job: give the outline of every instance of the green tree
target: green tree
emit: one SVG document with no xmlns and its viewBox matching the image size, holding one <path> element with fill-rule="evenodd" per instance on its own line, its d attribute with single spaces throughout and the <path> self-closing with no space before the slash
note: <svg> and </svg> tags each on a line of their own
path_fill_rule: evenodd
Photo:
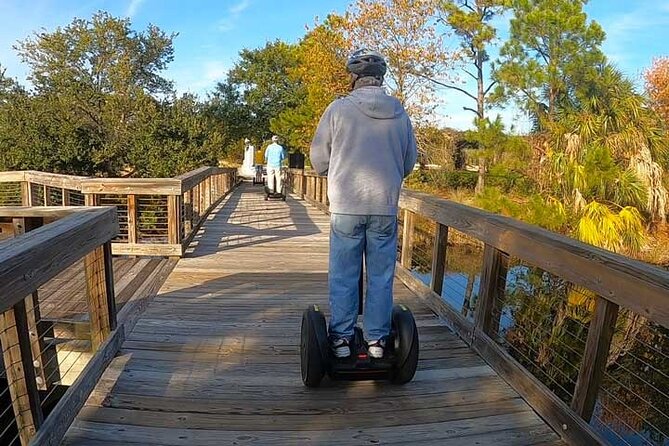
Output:
<svg viewBox="0 0 669 446">
<path fill-rule="evenodd" d="M 312 28 L 300 42 L 297 49 L 297 65 L 289 69 L 289 75 L 303 86 L 305 95 L 304 100 L 294 108 L 286 109 L 271 121 L 271 128 L 273 132 L 283 135 L 288 145 L 307 151 L 320 118 L 327 106 L 339 96 L 343 95 L 348 91 L 349 77 L 345 66 L 349 48 L 342 29 L 344 18 L 333 14 L 328 16 L 324 22 Z"/>
<path fill-rule="evenodd" d="M 49 140 L 58 149 L 59 167 L 72 173 L 117 175 L 127 167 L 129 149 L 135 134 L 143 131 L 136 123 L 144 121 L 137 118 L 151 109 L 152 95 L 170 93 L 172 84 L 159 74 L 173 58 L 172 40 L 175 35 L 167 35 L 152 25 L 144 32 L 133 32 L 129 19 L 114 18 L 104 11 L 94 15 L 90 20 L 76 19 L 70 24 L 51 32 L 40 32 L 16 45 L 18 53 L 31 70 L 29 78 L 34 87 L 34 93 L 17 116 L 23 116 L 23 131 L 18 137 Z M 31 124 L 33 111 L 46 122 Z"/>
<path fill-rule="evenodd" d="M 515 17 L 511 18 L 509 39 L 500 50 L 501 59 L 494 71 L 494 76 L 498 83 L 496 90 L 497 99 L 516 99 L 524 109 L 535 117 L 540 126 L 543 119 L 554 121 L 561 106 L 567 102 L 575 87 L 596 74 L 596 70 L 605 63 L 605 57 L 600 48 L 606 35 L 598 23 L 588 20 L 583 8 L 588 0 L 512 0 L 510 8 Z"/>
<path fill-rule="evenodd" d="M 479 129 L 494 128 L 495 123 L 485 122 L 486 100 L 496 81 L 486 82 L 485 66 L 490 60 L 488 49 L 496 38 L 497 31 L 491 24 L 493 19 L 503 13 L 508 0 L 446 0 L 441 3 L 441 9 L 445 16 L 442 20 L 453 30 L 460 40 L 461 56 L 464 65 L 462 69 L 466 76 L 475 80 L 477 92 L 473 93 L 460 86 L 438 82 L 445 87 L 457 91 L 476 102 L 476 108 L 464 107 L 464 109 L 475 113 L 476 117 L 475 123 Z M 476 193 L 480 194 L 484 188 L 487 156 L 480 156 L 479 161 L 479 172 Z M 484 150 L 490 150 L 492 146 L 481 145 Z"/>
<path fill-rule="evenodd" d="M 167 177 L 186 172 L 205 165 L 216 165 L 225 139 L 225 126 L 214 116 L 207 113 L 207 105 L 199 102 L 193 95 L 185 95 L 153 104 L 154 110 L 142 117 L 148 121 L 142 124 L 148 131 L 136 134 L 129 157 L 130 163 L 136 170 L 133 174 L 141 176 L 150 176 Z"/>
<path fill-rule="evenodd" d="M 241 95 L 241 105 L 248 110 L 249 116 L 248 136 L 252 136 L 256 140 L 264 140 L 270 132 L 271 119 L 278 117 L 284 110 L 296 108 L 304 99 L 305 95 L 301 83 L 290 74 L 290 70 L 298 64 L 297 46 L 277 40 L 268 43 L 262 48 L 250 50 L 246 48 L 240 52 L 240 60 L 228 74 L 225 84 L 219 84 L 215 92 L 227 98 L 234 98 L 233 90 L 238 91 Z"/>
</svg>

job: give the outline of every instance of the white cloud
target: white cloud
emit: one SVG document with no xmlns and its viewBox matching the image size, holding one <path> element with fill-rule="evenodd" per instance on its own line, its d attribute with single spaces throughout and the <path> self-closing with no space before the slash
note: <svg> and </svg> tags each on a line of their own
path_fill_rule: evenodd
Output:
<svg viewBox="0 0 669 446">
<path fill-rule="evenodd" d="M 226 32 L 230 31 L 235 28 L 238 20 L 242 12 L 243 12 L 250 6 L 251 2 L 250 0 L 242 0 L 237 3 L 231 6 L 228 10 L 226 16 L 219 20 L 218 25 L 219 31 Z"/>
<path fill-rule="evenodd" d="M 133 18 L 137 11 L 144 1 L 145 0 L 131 0 L 126 10 L 125 16 L 130 17 L 128 18 Z"/>
</svg>

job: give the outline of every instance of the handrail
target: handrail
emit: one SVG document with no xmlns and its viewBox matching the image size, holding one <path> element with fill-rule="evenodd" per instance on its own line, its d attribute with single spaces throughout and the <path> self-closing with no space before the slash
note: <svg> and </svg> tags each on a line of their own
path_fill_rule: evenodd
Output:
<svg viewBox="0 0 669 446">
<path fill-rule="evenodd" d="M 10 406 L 2 409 L 4 414 L 13 409 L 14 419 L 3 417 L 3 430 L 0 437 L 5 436 L 13 425 L 16 430 L 15 438 L 24 446 L 31 444 L 59 444 L 64 432 L 64 427 L 69 426 L 123 340 L 123 327 L 117 327 L 111 249 L 111 241 L 118 231 L 118 220 L 115 207 L 43 208 L 0 207 L 0 215 L 11 216 L 14 237 L 0 244 L 0 342 Z M 40 287 L 67 269 L 83 267 L 91 348 L 94 356 L 63 397 L 68 407 L 61 401 L 45 420 L 43 410 L 61 379 L 60 370 L 64 358 L 59 358 L 53 324 L 41 317 L 40 307 L 43 303 Z M 55 222 L 41 226 L 43 221 L 60 216 Z M 3 442 L 15 444 L 11 438 L 3 437 Z M 72 266 L 82 259 L 81 266 Z"/>
<path fill-rule="evenodd" d="M 118 231 L 118 222 L 116 211 L 111 207 L 99 208 L 84 207 L 79 211 L 73 213 L 51 224 L 6 241 L 0 247 L 0 312 L 5 311 L 36 290 L 43 284 L 97 247 L 111 240 Z M 1 216 L 4 208 L 0 208 Z"/>
<path fill-rule="evenodd" d="M 597 293 L 602 297 L 621 306 L 626 307 L 663 326 L 669 327 L 669 272 L 653 266 L 517 220 L 488 212 L 424 193 L 403 189 L 400 196 L 400 207 L 428 218 L 440 224 L 454 228 L 483 242 L 509 255 L 517 257 L 573 283 L 587 288 Z"/>
<path fill-rule="evenodd" d="M 201 222 L 215 204 L 233 189 L 238 182 L 236 168 L 202 167 L 174 178 L 115 178 L 87 177 L 31 171 L 0 172 L 0 183 L 14 183 L 9 192 L 0 189 L 0 201 L 9 194 L 12 198 L 11 204 L 27 206 L 79 206 L 83 205 L 96 206 L 112 205 L 117 207 L 121 220 L 121 232 L 112 244 L 113 254 L 179 257 L 183 254 Z"/>
<path fill-rule="evenodd" d="M 571 445 L 607 444 L 589 425 L 603 380 L 620 307 L 669 329 L 669 272 L 633 259 L 595 247 L 556 233 L 506 217 L 494 214 L 424 193 L 402 189 L 399 204 L 403 218 L 401 245 L 401 259 L 397 266 L 398 277 L 436 312 L 446 319 L 457 334 L 475 350 L 532 405 L 535 410 Z M 567 404 L 509 353 L 499 339 L 502 310 L 499 303 L 504 301 L 509 259 L 513 257 L 556 276 L 591 295 L 594 302 L 578 374 L 570 405 Z M 441 297 L 445 277 L 449 227 L 482 243 L 484 247 L 479 293 L 473 322 Z M 432 222 L 434 228 L 430 277 L 430 287 L 426 285 L 411 272 L 417 218 Z M 288 169 L 288 184 L 294 193 L 327 212 L 327 178 L 299 169 Z"/>
</svg>

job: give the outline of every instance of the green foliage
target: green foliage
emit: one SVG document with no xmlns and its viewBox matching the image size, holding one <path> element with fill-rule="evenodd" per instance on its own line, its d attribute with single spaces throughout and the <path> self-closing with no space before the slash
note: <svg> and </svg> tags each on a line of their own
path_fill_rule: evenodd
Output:
<svg viewBox="0 0 669 446">
<path fill-rule="evenodd" d="M 478 119 L 485 118 L 486 97 L 494 85 L 494 82 L 486 86 L 486 82 L 484 70 L 485 65 L 489 60 L 488 47 L 493 43 L 497 36 L 497 31 L 491 23 L 493 19 L 502 14 L 508 4 L 508 0 L 442 0 L 439 7 L 445 16 L 444 20 L 460 40 L 460 56 L 464 62 L 473 65 L 475 75 L 466 70 L 464 72 L 477 80 L 477 90 L 475 94 L 452 86 L 450 88 L 463 94 L 476 101 L 476 110 L 468 109 L 475 112 Z"/>
<path fill-rule="evenodd" d="M 255 140 L 261 140 L 269 135 L 272 120 L 277 118 L 283 111 L 297 107 L 304 99 L 305 95 L 304 90 L 300 82 L 290 75 L 290 69 L 298 64 L 297 45 L 293 45 L 278 40 L 267 43 L 264 48 L 254 49 L 244 49 L 239 53 L 240 59 L 228 74 L 226 82 L 218 86 L 216 90 L 224 98 L 235 98 L 235 94 L 240 94 L 239 98 L 232 104 L 232 110 L 242 108 L 246 110 L 240 115 L 248 120 L 246 127 L 237 125 L 231 127 L 243 130 L 246 134 L 234 135 L 238 138 L 251 137 Z"/>
<path fill-rule="evenodd" d="M 71 24 L 51 32 L 40 32 L 18 44 L 17 51 L 31 70 L 29 77 L 35 89 L 29 92 L 0 73 L 0 169 L 32 169 L 73 174 L 96 175 L 172 176 L 202 165 L 216 163 L 226 133 L 220 119 L 192 97 L 174 98 L 172 92 L 172 83 L 160 75 L 173 58 L 172 36 L 151 25 L 143 32 L 134 31 L 129 20 L 116 18 L 102 11 L 89 19 L 74 19 Z"/>
<path fill-rule="evenodd" d="M 511 21 L 509 38 L 500 51 L 501 59 L 495 69 L 495 79 L 499 82 L 495 94 L 497 100 L 515 99 L 525 110 L 534 115 L 540 120 L 547 117 L 549 121 L 554 120 L 559 108 L 568 98 L 575 85 L 592 76 L 594 71 L 605 62 L 605 57 L 599 48 L 606 36 L 600 25 L 593 21 L 588 22 L 583 7 L 588 0 L 511 0 L 511 10 L 514 15 Z"/>
</svg>

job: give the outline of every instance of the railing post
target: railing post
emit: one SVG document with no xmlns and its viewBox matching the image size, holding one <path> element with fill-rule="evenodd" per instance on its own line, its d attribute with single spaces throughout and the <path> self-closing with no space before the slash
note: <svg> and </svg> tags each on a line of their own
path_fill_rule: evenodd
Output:
<svg viewBox="0 0 669 446">
<path fill-rule="evenodd" d="M 7 382 L 13 407 L 20 440 L 22 445 L 27 445 L 42 423 L 43 419 L 33 362 L 30 338 L 25 304 L 25 300 L 20 300 L 17 304 L 0 315 L 0 342 L 2 346 Z"/>
<path fill-rule="evenodd" d="M 209 176 L 204 180 L 205 188 L 205 212 L 207 212 L 211 206 L 212 201 L 211 196 L 211 176 Z"/>
<path fill-rule="evenodd" d="M 181 244 L 181 195 L 171 195 L 167 197 L 168 201 L 167 203 L 168 215 L 168 244 Z"/>
<path fill-rule="evenodd" d="M 300 198 L 304 200 L 306 193 L 307 189 L 307 185 L 305 173 L 304 169 L 302 169 L 300 175 Z"/>
<path fill-rule="evenodd" d="M 96 206 L 97 201 L 96 196 L 95 194 L 84 194 L 84 202 L 85 206 Z"/>
<path fill-rule="evenodd" d="M 71 199 L 69 190 L 65 188 L 62 188 L 62 205 L 65 206 L 71 206 Z"/>
<path fill-rule="evenodd" d="M 97 351 L 100 346 L 109 335 L 111 331 L 110 313 L 107 293 L 106 266 L 103 246 L 100 246 L 86 256 L 84 261 L 86 282 L 88 309 L 89 307 L 90 325 L 92 351 Z"/>
<path fill-rule="evenodd" d="M 184 221 L 183 223 L 184 229 L 184 233 L 186 237 L 189 235 L 192 230 L 192 217 L 193 213 L 192 202 L 192 189 L 185 192 L 183 196 L 183 217 Z"/>
<path fill-rule="evenodd" d="M 105 285 L 110 330 L 116 329 L 117 325 L 117 312 L 115 296 L 114 275 L 112 251 L 111 246 L 111 242 L 106 242 L 103 246 L 104 267 Z"/>
<path fill-rule="evenodd" d="M 594 314 L 590 324 L 584 352 L 570 408 L 586 421 L 591 419 L 606 366 L 609 350 L 614 333 L 618 314 L 619 306 L 599 296 L 596 296 Z"/>
<path fill-rule="evenodd" d="M 503 296 L 505 291 L 507 266 L 506 263 L 506 255 L 501 251 L 491 245 L 486 244 L 484 250 L 483 259 L 483 268 L 480 286 L 480 294 L 476 303 L 475 324 L 476 329 L 492 337 L 496 335 L 499 325 L 499 318 L 502 314 L 495 315 L 499 301 Z"/>
<path fill-rule="evenodd" d="M 49 204 L 48 189 L 46 185 L 43 185 L 43 204 L 45 207 L 50 205 Z"/>
<path fill-rule="evenodd" d="M 440 223 L 436 223 L 436 232 L 433 249 L 431 284 L 431 288 L 437 295 L 441 295 L 443 288 L 443 283 L 446 264 L 447 245 L 448 235 L 448 226 L 444 225 Z"/>
<path fill-rule="evenodd" d="M 414 221 L 415 214 L 408 209 L 404 209 L 403 232 L 401 258 L 401 264 L 404 268 L 411 269 L 412 256 L 413 250 L 413 243 Z"/>
<path fill-rule="evenodd" d="M 31 202 L 30 183 L 27 181 L 22 181 L 21 184 L 21 196 L 22 206 L 32 206 Z"/>
<path fill-rule="evenodd" d="M 127 195 L 127 212 L 128 234 L 128 244 L 136 244 L 138 240 L 137 210 L 137 200 L 136 195 L 132 194 Z"/>
</svg>

